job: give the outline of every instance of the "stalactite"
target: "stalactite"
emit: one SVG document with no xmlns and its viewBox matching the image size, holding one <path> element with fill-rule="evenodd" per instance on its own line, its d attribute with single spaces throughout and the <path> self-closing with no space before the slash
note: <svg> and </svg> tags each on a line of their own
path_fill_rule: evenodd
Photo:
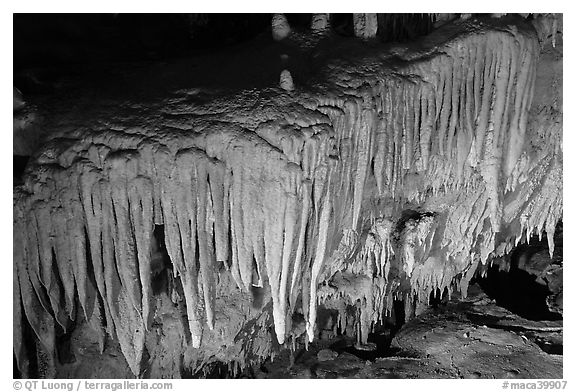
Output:
<svg viewBox="0 0 576 392">
<path fill-rule="evenodd" d="M 28 370 L 30 366 L 28 356 L 27 356 L 24 344 L 24 327 L 23 323 L 25 319 L 23 317 L 21 294 L 18 276 L 18 272 L 16 268 L 16 263 L 13 266 L 13 325 L 12 323 L 13 330 L 13 346 L 14 356 L 16 360 L 16 364 L 23 377 L 29 377 Z"/>
<path fill-rule="evenodd" d="M 301 265 L 303 261 L 306 237 L 305 239 L 308 218 L 309 220 L 310 198 L 310 191 L 308 183 L 304 182 L 301 189 L 303 202 L 301 210 L 300 225 L 298 236 L 298 243 L 295 258 L 290 288 L 290 303 L 293 307 L 296 302 L 298 294 L 298 286 L 301 280 Z"/>
<path fill-rule="evenodd" d="M 204 205 L 199 203 L 198 175 L 196 170 L 189 170 L 202 162 L 202 152 L 190 149 L 179 151 L 175 158 L 176 164 L 175 180 L 177 189 L 174 193 L 176 197 L 176 209 L 182 213 L 176 214 L 182 249 L 182 263 L 175 264 L 176 270 L 181 275 L 187 306 L 187 312 L 193 347 L 197 349 L 200 345 L 202 334 L 202 302 L 200 295 L 199 263 L 196 259 L 197 250 L 197 243 L 199 243 L 198 228 L 205 230 L 198 218 L 198 210 L 202 209 Z"/>
<path fill-rule="evenodd" d="M 324 201 L 322 205 L 321 212 L 318 223 L 318 242 L 314 254 L 314 258 L 311 271 L 309 302 L 309 313 L 306 324 L 306 329 L 308 341 L 312 342 L 314 338 L 314 330 L 316 318 L 317 301 L 316 296 L 317 286 L 318 282 L 317 279 L 319 275 L 326 256 L 326 251 L 328 228 L 331 212 L 331 204 L 330 193 L 327 193 Z"/>
<path fill-rule="evenodd" d="M 280 75 L 280 80 L 279 84 L 281 88 L 287 91 L 293 91 L 294 89 L 294 84 L 292 76 L 289 70 L 283 70 Z"/>
<path fill-rule="evenodd" d="M 69 318 L 74 320 L 76 307 L 75 296 L 76 287 L 75 283 L 73 267 L 71 266 L 72 260 L 68 243 L 69 235 L 69 226 L 64 208 L 60 207 L 51 213 L 51 221 L 53 230 L 52 234 L 54 237 L 53 248 L 54 260 L 57 267 L 61 283 L 64 289 L 65 308 Z"/>
<path fill-rule="evenodd" d="M 196 162 L 197 200 L 197 204 L 196 229 L 199 247 L 199 263 L 200 267 L 199 272 L 201 277 L 202 287 L 202 291 L 204 295 L 204 304 L 207 323 L 210 329 L 214 329 L 214 293 L 215 287 L 214 276 L 215 260 L 212 245 L 211 230 L 207 229 L 210 224 L 208 213 L 209 204 L 207 201 L 209 198 L 208 191 L 207 170 L 205 162 Z"/>
<path fill-rule="evenodd" d="M 286 17 L 284 14 L 274 14 L 272 18 L 271 24 L 272 28 L 272 35 L 274 40 L 279 41 L 286 38 L 290 34 L 291 30 L 290 26 Z"/>
<path fill-rule="evenodd" d="M 35 273 L 29 269 L 30 265 L 29 252 L 29 246 L 23 237 L 25 232 L 22 226 L 22 212 L 17 209 L 15 215 L 15 243 L 19 248 L 14 247 L 16 254 L 22 262 L 16 264 L 17 271 L 15 277 L 17 281 L 14 286 L 19 288 L 20 292 L 15 299 L 18 306 L 21 305 L 27 320 L 40 342 L 41 348 L 49 359 L 48 377 L 55 372 L 55 362 L 56 358 L 55 343 L 55 328 L 54 319 L 50 313 L 46 310 L 45 300 L 42 300 L 42 292 L 38 292 L 35 288 L 33 282 Z M 15 340 L 15 352 L 20 365 L 28 361 L 23 353 L 23 346 L 24 342 L 22 336 L 17 336 L 17 340 Z M 15 319 L 15 326 L 22 328 L 21 320 Z M 22 314 L 18 308 L 16 315 Z"/>
<path fill-rule="evenodd" d="M 376 36 L 377 31 L 378 27 L 378 23 L 377 14 L 353 14 L 354 26 L 354 32 L 356 37 L 363 38 L 372 38 Z"/>
<path fill-rule="evenodd" d="M 128 195 L 130 210 L 130 216 L 135 237 L 135 245 L 137 252 L 138 269 L 142 295 L 141 299 L 142 307 L 142 317 L 147 326 L 149 317 L 151 296 L 151 268 L 150 264 L 151 244 L 154 226 L 153 219 L 153 185 L 149 179 L 145 177 L 136 177 L 128 184 Z"/>
<path fill-rule="evenodd" d="M 186 132 L 165 129 L 165 123 L 152 130 L 94 131 L 70 144 L 64 152 L 48 148 L 40 155 L 14 199 L 14 352 L 20 369 L 28 367 L 19 332 L 28 321 L 46 353 L 53 355 L 55 322 L 65 329 L 80 308 L 103 349 L 104 331 L 118 341 L 133 373 L 139 376 L 146 334 L 152 318 L 150 253 L 156 224 L 164 227 L 165 245 L 175 276 L 182 284 L 192 349 L 203 349 L 212 337 L 224 334 L 218 303 L 223 276 L 229 295 L 247 298 L 255 287 L 269 290 L 270 303 L 261 312 L 258 329 L 273 323 L 278 343 L 294 342 L 292 317 L 297 308 L 305 317 L 306 342 L 313 342 L 318 306 L 324 301 L 338 303 L 338 324 L 343 330 L 357 326 L 359 343 L 366 344 L 372 325 L 391 312 L 394 298 L 404 298 L 407 315 L 419 312 L 433 290 L 449 290 L 456 281 L 464 294 L 475 270 L 498 252 L 505 252 L 523 236 L 501 229 L 515 227 L 526 235 L 546 230 L 552 253 L 555 224 L 562 216 L 562 162 L 556 145 L 553 155 L 531 153 L 524 142 L 537 72 L 537 42 L 533 34 L 522 29 L 503 28 L 476 33 L 472 28 L 436 47 L 405 54 L 404 62 L 393 70 L 378 56 L 363 58 L 363 72 L 352 72 L 342 64 L 329 65 L 325 86 L 313 92 L 246 92 L 231 98 L 239 118 L 223 117 L 222 101 L 205 109 L 175 108 L 186 115 Z M 242 341 L 261 356 L 272 355 L 270 344 Z M 347 314 L 346 306 L 360 302 L 357 316 Z M 248 305 L 245 317 L 255 317 Z"/>
<path fill-rule="evenodd" d="M 318 14 L 312 14 L 311 28 L 312 32 L 318 34 L 325 34 L 329 30 L 330 26 L 330 14 L 324 13 Z"/>
<path fill-rule="evenodd" d="M 264 236 L 265 258 L 265 264 L 268 275 L 268 279 L 272 293 L 274 326 L 279 344 L 284 343 L 285 333 L 285 321 L 286 315 L 282 313 L 281 300 L 280 284 L 282 277 L 282 255 L 284 232 L 284 224 L 287 200 L 281 193 L 281 189 L 277 187 L 264 201 L 264 221 L 265 231 Z"/>
<path fill-rule="evenodd" d="M 88 236 L 88 241 L 90 248 L 91 261 L 99 296 L 102 298 L 108 298 L 104 278 L 104 271 L 102 251 L 102 227 L 103 223 L 102 206 L 100 202 L 98 182 L 100 177 L 95 167 L 86 165 L 80 175 L 78 183 L 80 190 L 80 194 L 86 218 L 86 229 Z M 112 323 L 108 301 L 103 301 L 106 325 L 108 325 L 108 333 L 112 333 L 111 327 Z"/>
<path fill-rule="evenodd" d="M 130 218 L 130 209 L 127 190 L 128 184 L 137 174 L 137 158 L 129 153 L 125 155 L 109 155 L 106 160 L 108 166 L 110 182 L 109 205 L 110 220 L 116 268 L 122 285 L 126 290 L 131 305 L 140 315 L 142 307 L 142 292 L 139 275 L 138 261 L 135 253 L 135 243 Z"/>
</svg>

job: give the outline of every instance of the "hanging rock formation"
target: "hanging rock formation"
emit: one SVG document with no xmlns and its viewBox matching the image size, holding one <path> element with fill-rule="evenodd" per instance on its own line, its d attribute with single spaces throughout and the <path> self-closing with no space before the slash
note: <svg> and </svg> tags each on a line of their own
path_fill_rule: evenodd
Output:
<svg viewBox="0 0 576 392">
<path fill-rule="evenodd" d="M 378 18 L 377 14 L 365 14 L 359 13 L 357 14 L 353 14 L 354 32 L 355 36 L 357 37 L 366 39 L 375 37 L 378 29 Z"/>
<path fill-rule="evenodd" d="M 99 338 L 102 351 L 107 336 L 117 340 L 134 376 L 140 374 L 152 318 L 157 317 L 151 286 L 151 255 L 154 227 L 162 227 L 173 274 L 182 292 L 183 332 L 182 360 L 186 367 L 198 369 L 214 358 L 229 362 L 234 370 L 252 360 L 274 355 L 274 348 L 305 334 L 313 341 L 319 304 L 339 310 L 338 323 L 343 330 L 353 324 L 363 345 L 374 324 L 390 313 L 393 299 L 404 299 L 408 316 L 428 301 L 431 291 L 464 291 L 477 268 L 537 232 L 552 236 L 562 213 L 562 150 L 561 125 L 540 124 L 531 114 L 541 48 L 535 29 L 520 18 L 507 23 L 470 21 L 447 25 L 420 42 L 419 51 L 366 52 L 326 64 L 319 83 L 289 94 L 278 88 L 240 91 L 202 105 L 193 104 L 185 93 L 150 105 L 120 104 L 117 116 L 96 115 L 91 124 L 56 133 L 29 165 L 23 185 L 14 189 L 14 352 L 20 368 L 25 373 L 28 360 L 23 344 L 23 323 L 31 325 L 42 352 L 54 363 L 56 330 L 66 330 L 74 320 L 83 319 Z M 273 24 L 274 37 L 287 37 L 285 20 L 276 15 Z M 372 16 L 363 18 L 362 38 L 376 34 Z M 347 312 L 349 306 L 358 308 L 356 317 Z"/>
<path fill-rule="evenodd" d="M 284 90 L 289 91 L 293 91 L 294 89 L 294 85 L 293 80 L 291 74 L 288 70 L 283 70 L 280 75 L 280 87 Z"/>
<path fill-rule="evenodd" d="M 319 14 L 312 14 L 311 29 L 313 33 L 321 34 L 325 34 L 330 28 L 330 14 L 324 13 Z"/>
<path fill-rule="evenodd" d="M 291 31 L 291 29 L 287 19 L 284 14 L 274 14 L 271 23 L 273 40 L 280 41 L 288 37 Z"/>
<path fill-rule="evenodd" d="M 19 90 L 14 87 L 13 90 L 13 110 L 14 114 L 13 127 L 13 154 L 16 155 L 27 156 L 31 155 L 40 144 L 39 130 L 38 129 L 39 117 L 35 107 L 28 104 Z"/>
</svg>

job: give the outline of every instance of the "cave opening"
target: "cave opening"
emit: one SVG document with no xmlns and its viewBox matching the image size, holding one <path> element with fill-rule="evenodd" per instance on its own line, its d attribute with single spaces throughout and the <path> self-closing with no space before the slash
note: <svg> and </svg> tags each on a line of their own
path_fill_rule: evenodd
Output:
<svg viewBox="0 0 576 392">
<path fill-rule="evenodd" d="M 166 248 L 164 226 L 162 225 L 154 225 L 153 236 L 151 240 L 151 281 L 152 293 L 156 296 L 162 293 L 170 294 L 171 283 L 173 278 L 173 270 L 171 261 Z"/>
<path fill-rule="evenodd" d="M 563 303 L 561 294 L 562 280 L 563 250 L 563 223 L 561 219 L 555 228 L 554 241 L 554 252 L 551 258 L 549 245 L 544 232 L 543 236 L 533 235 L 528 242 L 520 244 L 513 249 L 511 253 L 500 259 L 494 261 L 483 277 L 477 277 L 477 281 L 490 298 L 494 299 L 496 303 L 512 312 L 529 320 L 561 320 Z"/>
</svg>

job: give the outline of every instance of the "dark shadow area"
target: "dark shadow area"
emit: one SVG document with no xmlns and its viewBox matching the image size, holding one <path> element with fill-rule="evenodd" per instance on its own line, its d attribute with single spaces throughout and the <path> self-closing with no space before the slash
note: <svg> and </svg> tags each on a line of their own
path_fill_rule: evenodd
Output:
<svg viewBox="0 0 576 392">
<path fill-rule="evenodd" d="M 518 315 L 530 320 L 557 320 L 562 319 L 562 316 L 552 312 L 547 308 L 546 299 L 552 293 L 544 286 L 536 282 L 536 278 L 525 271 L 512 267 L 509 272 L 500 271 L 498 266 L 492 266 L 488 271 L 486 278 L 479 280 L 479 282 L 484 291 L 492 298 L 496 300 L 497 304 L 505 308 Z"/>
<path fill-rule="evenodd" d="M 472 283 L 477 281 L 488 296 L 496 300 L 497 304 L 520 316 L 530 320 L 561 320 L 563 316 L 550 306 L 550 296 L 557 294 L 550 289 L 562 291 L 562 275 L 559 273 L 560 281 L 553 273 L 555 268 L 561 268 L 563 256 L 562 232 L 562 220 L 557 225 L 554 237 L 555 248 L 553 258 L 549 257 L 549 249 L 545 232 L 541 240 L 535 235 L 531 238 L 529 243 L 521 244 L 514 249 L 507 257 L 497 261 L 488 269 L 485 278 L 475 278 Z M 552 281 L 555 277 L 556 281 Z"/>
<path fill-rule="evenodd" d="M 163 292 L 167 293 L 169 296 L 170 275 L 172 272 L 172 265 L 166 247 L 164 235 L 164 225 L 155 225 L 153 236 L 154 243 L 152 244 L 151 253 L 151 283 L 153 296 L 156 296 Z"/>
<path fill-rule="evenodd" d="M 393 304 L 393 309 L 391 315 L 385 318 L 382 323 L 374 326 L 374 331 L 368 334 L 368 343 L 375 344 L 375 349 L 367 350 L 359 349 L 353 345 L 346 345 L 342 346 L 337 343 L 330 347 L 338 352 L 346 352 L 364 360 L 374 361 L 378 358 L 383 358 L 395 355 L 395 351 L 391 349 L 391 343 L 394 337 L 405 323 L 405 312 L 404 301 L 399 300 L 395 300 Z M 354 336 L 349 337 L 354 339 Z"/>
<path fill-rule="evenodd" d="M 213 49 L 231 45 L 246 41 L 270 29 L 270 14 L 168 14 L 14 14 L 14 68 L 16 72 L 24 68 L 60 65 L 153 59 L 155 60 L 182 57 L 192 54 L 194 50 L 208 48 Z"/>
<path fill-rule="evenodd" d="M 38 343 L 34 331 L 25 317 L 22 319 L 23 349 L 26 353 L 27 362 L 20 365 L 26 367 L 24 371 L 28 373 L 27 378 L 37 378 L 40 376 L 37 350 L 37 345 Z M 18 369 L 15 356 L 13 356 L 14 360 L 14 369 L 13 367 L 14 378 L 22 378 L 22 373 Z M 24 310 L 22 307 L 22 314 L 24 314 Z"/>
<path fill-rule="evenodd" d="M 330 15 L 331 28 L 338 34 L 345 37 L 353 37 L 354 35 L 353 14 L 349 13 L 335 13 Z"/>
<path fill-rule="evenodd" d="M 14 379 L 18 379 L 22 378 L 21 372 L 19 370 L 17 364 L 16 356 L 13 353 L 13 377 Z"/>
</svg>

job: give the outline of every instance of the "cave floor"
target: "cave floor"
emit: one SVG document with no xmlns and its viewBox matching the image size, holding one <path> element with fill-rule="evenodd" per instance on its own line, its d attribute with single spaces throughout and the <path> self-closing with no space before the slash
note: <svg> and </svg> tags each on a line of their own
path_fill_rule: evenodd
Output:
<svg viewBox="0 0 576 392">
<path fill-rule="evenodd" d="M 396 378 L 404 379 L 455 378 L 480 378 L 484 379 L 501 378 L 562 378 L 562 321 L 530 321 L 518 316 L 499 306 L 476 287 L 467 299 L 456 299 L 432 309 L 403 325 L 392 341 L 389 349 L 379 358 L 377 353 L 353 354 L 352 341 L 342 338 L 310 345 L 309 350 L 296 351 L 291 366 L 291 354 L 287 350 L 272 361 L 267 361 L 253 376 L 257 378 Z"/>
<path fill-rule="evenodd" d="M 344 336 L 315 340 L 308 348 L 284 349 L 273 359 L 269 359 L 260 366 L 247 369 L 236 378 L 265 378 L 270 379 L 305 378 L 332 379 L 336 378 L 385 379 L 478 378 L 486 379 L 519 378 L 563 378 L 563 372 L 563 329 L 562 320 L 533 321 L 522 318 L 499 306 L 476 285 L 472 285 L 467 299 L 454 298 L 448 302 L 429 309 L 419 316 L 403 325 L 390 342 L 388 330 L 373 340 L 387 341 L 383 350 L 379 342 L 377 351 L 359 351 L 354 348 L 354 339 Z M 118 345 L 109 340 L 104 354 L 99 354 L 95 343 L 91 344 L 85 336 L 76 336 L 83 344 L 72 344 L 74 352 L 69 363 L 61 364 L 58 369 L 58 377 L 73 378 L 133 378 Z M 233 375 L 215 371 L 208 378 L 227 378 Z"/>
</svg>

